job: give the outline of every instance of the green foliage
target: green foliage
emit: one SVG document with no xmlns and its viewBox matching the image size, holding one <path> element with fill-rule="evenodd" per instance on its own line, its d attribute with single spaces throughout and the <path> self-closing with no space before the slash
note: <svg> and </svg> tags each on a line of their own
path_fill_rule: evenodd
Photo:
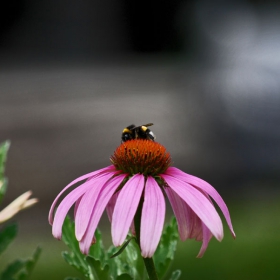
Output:
<svg viewBox="0 0 280 280">
<path fill-rule="evenodd" d="M 97 230 L 95 234 L 96 242 L 91 248 L 88 256 L 83 255 L 80 251 L 78 242 L 75 237 L 74 223 L 67 217 L 64 223 L 63 228 L 63 236 L 62 238 L 65 243 L 71 250 L 71 252 L 63 252 L 62 254 L 66 262 L 70 265 L 74 267 L 82 273 L 87 279 L 96 280 L 100 279 L 104 280 L 108 279 L 119 279 L 117 280 L 134 279 L 123 276 L 122 270 L 118 271 L 115 268 L 113 259 L 110 259 L 110 255 L 105 251 L 104 246 L 101 239 L 101 233 Z"/>
<path fill-rule="evenodd" d="M 29 277 L 36 263 L 37 262 L 41 252 L 41 248 L 38 247 L 35 251 L 32 257 L 26 260 L 17 260 L 12 263 L 9 265 L 7 267 L 2 273 L 0 276 L 0 280 L 27 280 Z"/>
<path fill-rule="evenodd" d="M 7 158 L 7 153 L 11 142 L 7 141 L 1 144 L 0 145 L 0 204 L 6 192 L 7 184 L 7 180 L 4 176 L 5 167 L 5 163 Z"/>
<path fill-rule="evenodd" d="M 0 180 L 4 175 L 5 168 L 5 164 L 7 157 L 7 153 L 10 146 L 10 142 L 8 141 L 5 142 L 1 144 L 0 145 Z"/>
<path fill-rule="evenodd" d="M 80 251 L 78 242 L 75 237 L 75 233 L 74 224 L 68 216 L 63 224 L 63 236 L 62 238 L 66 245 L 70 248 L 71 252 L 63 252 L 62 254 L 66 262 L 77 269 L 84 275 L 86 279 L 95 280 L 121 280 L 144 279 L 148 279 L 144 263 L 138 246 L 134 238 L 130 236 L 125 244 L 119 250 L 114 247 L 110 247 L 106 252 L 101 239 L 101 234 L 98 229 L 95 234 L 96 242 L 91 248 L 88 256 L 83 255 Z M 165 275 L 172 260 L 173 260 L 178 238 L 176 220 L 172 219 L 171 223 L 165 229 L 163 233 L 162 238 L 154 257 L 157 272 L 161 279 Z M 179 271 L 174 271 L 170 279 L 175 280 L 179 279 L 180 273 Z M 74 280 L 74 278 L 69 277 L 64 280 Z"/>
<path fill-rule="evenodd" d="M 130 241 L 123 252 L 116 257 L 110 259 L 110 265 L 113 269 L 114 270 L 119 271 L 124 275 L 128 275 L 131 277 L 129 278 L 116 278 L 119 279 L 147 279 L 144 263 L 142 259 L 141 253 L 137 244 L 134 238 L 129 237 Z M 112 257 L 118 249 L 113 246 L 109 248 L 108 253 Z"/>
<path fill-rule="evenodd" d="M 166 226 L 157 249 L 154 255 L 154 259 L 156 270 L 160 279 L 164 278 L 163 277 L 166 273 L 170 265 L 174 258 L 174 256 L 177 246 L 178 239 L 178 235 L 176 219 L 173 217 L 171 220 L 170 224 Z M 173 279 L 177 279 L 179 278 L 175 278 Z"/>
<path fill-rule="evenodd" d="M 11 224 L 1 229 L 0 234 L 0 254 L 7 248 L 9 244 L 13 241 L 17 234 L 18 229 L 17 224 Z"/>
<path fill-rule="evenodd" d="M 17 260 L 8 265 L 4 271 L 0 275 L 0 280 L 27 280 L 29 277 L 39 257 L 42 249 L 38 247 L 35 251 L 32 257 L 26 260 Z M 6 159 L 7 159 L 7 154 L 10 144 L 9 140 L 0 145 L 0 204 L 5 194 L 7 187 L 7 180 L 4 176 Z M 14 239 L 16 237 L 18 230 L 17 224 L 13 223 L 2 228 L 0 232 L 0 254 L 5 250 Z"/>
</svg>

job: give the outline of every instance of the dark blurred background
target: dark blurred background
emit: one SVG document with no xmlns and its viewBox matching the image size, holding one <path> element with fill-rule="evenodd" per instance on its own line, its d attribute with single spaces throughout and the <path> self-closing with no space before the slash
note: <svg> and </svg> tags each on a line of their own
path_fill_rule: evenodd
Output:
<svg viewBox="0 0 280 280">
<path fill-rule="evenodd" d="M 175 0 L 133 1 L 125 0 L 81 1 L 11 0 L 4 3 L 0 10 L 0 142 L 10 138 L 12 144 L 9 154 L 6 173 L 9 178 L 9 186 L 4 205 L 30 188 L 40 200 L 39 204 L 15 217 L 20 224 L 19 237 L 0 262 L 0 268 L 16 257 L 28 257 L 39 243 L 43 249 L 43 254 L 31 279 L 61 279 L 78 274 L 64 263 L 59 253 L 66 248 L 62 243 L 53 239 L 47 217 L 51 203 L 62 188 L 78 176 L 109 165 L 109 157 L 120 143 L 120 135 L 123 128 L 131 123 L 142 124 L 154 122 L 152 129 L 160 143 L 164 144 L 171 154 L 175 165 L 184 171 L 207 180 L 221 193 L 230 208 L 237 239 L 233 241 L 225 224 L 225 239 L 221 244 L 213 240 L 203 259 L 196 259 L 200 244 L 194 241 L 180 243 L 173 267 L 182 269 L 184 279 L 280 279 L 279 258 L 280 202 L 279 197 L 280 155 L 280 6 L 277 1 L 193 1 Z M 107 246 L 111 244 L 109 223 L 105 216 L 101 224 Z"/>
</svg>

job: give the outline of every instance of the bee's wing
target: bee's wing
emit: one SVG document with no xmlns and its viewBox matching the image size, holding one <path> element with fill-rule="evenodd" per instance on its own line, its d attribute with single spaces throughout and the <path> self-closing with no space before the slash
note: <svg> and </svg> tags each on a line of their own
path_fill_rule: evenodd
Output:
<svg viewBox="0 0 280 280">
<path fill-rule="evenodd" d="M 152 123 L 147 123 L 149 124 L 141 125 L 147 127 L 149 126 L 152 126 L 154 124 Z"/>
<path fill-rule="evenodd" d="M 130 128 L 130 130 L 134 130 L 139 128 L 143 126 L 146 127 L 151 126 L 154 124 L 152 123 L 147 123 L 149 124 L 139 125 L 141 126 L 136 126 L 132 128 Z M 131 126 L 132 126 L 132 125 L 131 124 Z"/>
</svg>

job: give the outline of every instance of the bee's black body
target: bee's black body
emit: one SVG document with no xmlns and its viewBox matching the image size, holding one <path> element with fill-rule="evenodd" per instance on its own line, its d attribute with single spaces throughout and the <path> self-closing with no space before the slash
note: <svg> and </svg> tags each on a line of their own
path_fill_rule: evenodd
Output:
<svg viewBox="0 0 280 280">
<path fill-rule="evenodd" d="M 123 130 L 122 135 L 122 142 L 125 142 L 129 140 L 136 139 L 145 139 L 154 141 L 155 137 L 155 136 L 151 130 L 146 127 L 150 126 L 154 124 L 150 123 L 149 124 L 138 126 L 133 125 L 135 124 L 130 125 Z"/>
</svg>

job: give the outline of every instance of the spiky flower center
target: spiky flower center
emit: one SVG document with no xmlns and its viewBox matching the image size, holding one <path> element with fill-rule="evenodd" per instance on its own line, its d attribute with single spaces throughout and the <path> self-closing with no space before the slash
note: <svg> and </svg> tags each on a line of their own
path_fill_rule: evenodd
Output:
<svg viewBox="0 0 280 280">
<path fill-rule="evenodd" d="M 150 140 L 136 139 L 134 140 L 126 141 L 119 146 L 111 157 L 110 159 L 116 168 L 116 169 L 132 175 L 139 173 L 146 175 L 156 176 L 162 173 L 169 167 L 171 163 L 171 159 L 170 154 L 166 151 L 165 147 L 158 143 Z"/>
</svg>

